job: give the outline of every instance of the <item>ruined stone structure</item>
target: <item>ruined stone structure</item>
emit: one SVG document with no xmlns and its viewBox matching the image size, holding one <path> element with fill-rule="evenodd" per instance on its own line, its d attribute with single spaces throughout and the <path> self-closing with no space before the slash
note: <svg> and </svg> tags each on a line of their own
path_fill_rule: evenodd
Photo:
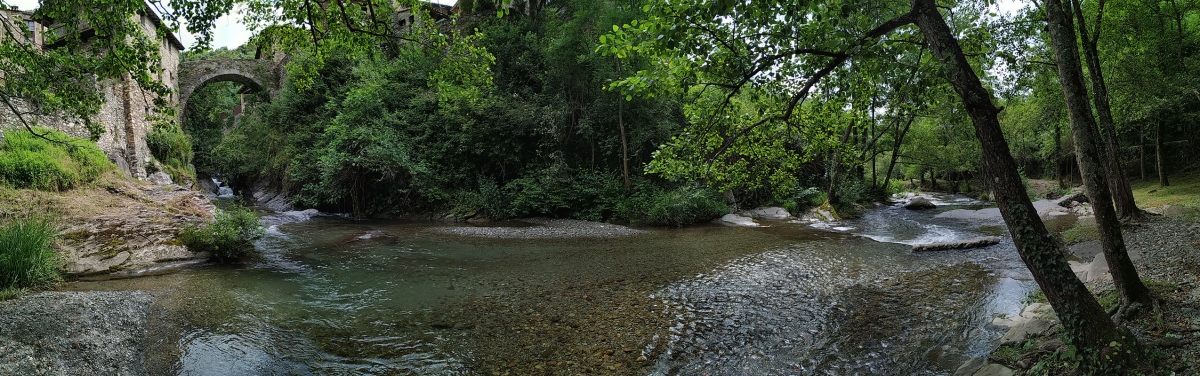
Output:
<svg viewBox="0 0 1200 376">
<path fill-rule="evenodd" d="M 145 137 L 154 127 L 148 116 L 154 114 L 154 100 L 157 95 L 142 88 L 128 73 L 119 79 L 108 80 L 99 84 L 105 100 L 100 112 L 94 119 L 105 127 L 97 142 L 98 147 L 107 154 L 108 158 L 130 176 L 141 179 L 148 175 L 146 169 L 152 159 Z M 177 87 L 180 56 L 184 46 L 172 33 L 167 32 L 159 42 L 161 65 L 155 74 L 158 80 L 169 87 Z M 87 138 L 91 136 L 80 119 L 63 119 L 57 116 L 34 116 L 31 120 L 39 125 L 55 129 L 76 137 Z M 141 27 L 145 35 L 156 36 L 158 29 L 165 27 L 160 18 L 149 8 L 132 17 Z M 32 41 L 25 41 L 35 47 L 50 49 L 58 46 L 46 45 L 41 33 L 49 27 L 39 24 L 32 14 L 22 12 L 27 23 L 38 30 Z M 17 116 L 7 109 L 0 111 L 0 127 L 9 128 L 23 126 Z M 174 93 L 168 102 L 178 103 L 178 95 Z"/>
<path fill-rule="evenodd" d="M 103 125 L 104 131 L 96 142 L 100 149 L 129 176 L 140 179 L 148 177 L 147 167 L 153 162 L 145 137 L 155 127 L 149 116 L 155 114 L 154 101 L 157 95 L 142 88 L 129 74 L 119 79 L 104 81 L 99 85 L 105 100 L 100 112 L 93 120 Z M 155 78 L 175 91 L 167 101 L 176 107 L 176 113 L 181 115 L 191 94 L 197 89 L 210 83 L 229 81 L 241 83 L 251 90 L 268 90 L 272 97 L 278 94 L 283 81 L 286 56 L 276 53 L 273 59 L 216 59 L 181 63 L 182 44 L 170 31 L 159 41 L 161 65 Z M 87 138 L 91 136 L 82 121 L 65 120 L 55 116 L 26 116 L 26 120 L 35 121 L 38 125 L 56 129 L 76 137 Z M 4 20 L 20 26 L 34 28 L 34 38 L 27 43 L 42 48 L 55 48 L 44 44 L 42 35 L 48 26 L 37 23 L 33 13 L 18 11 L 2 11 Z M 133 17 L 142 27 L 143 34 L 153 36 L 165 25 L 153 11 L 148 8 Z M 0 129 L 22 127 L 20 119 L 8 109 L 0 109 Z"/>
<path fill-rule="evenodd" d="M 258 59 L 212 59 L 186 62 L 179 65 L 180 75 L 178 83 L 179 106 L 181 110 L 185 108 L 189 98 L 194 91 L 210 83 L 229 81 L 238 83 L 251 90 L 265 90 L 273 97 L 277 96 L 281 88 L 285 73 L 283 59 L 270 60 Z"/>
</svg>

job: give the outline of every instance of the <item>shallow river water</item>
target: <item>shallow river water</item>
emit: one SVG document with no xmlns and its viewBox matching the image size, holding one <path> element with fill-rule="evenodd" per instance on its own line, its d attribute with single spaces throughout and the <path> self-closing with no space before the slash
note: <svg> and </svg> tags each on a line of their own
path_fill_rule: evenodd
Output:
<svg viewBox="0 0 1200 376">
<path fill-rule="evenodd" d="M 709 225 L 680 229 L 648 229 L 646 234 L 618 238 L 502 239 L 449 235 L 440 223 L 354 220 L 326 217 L 274 226 L 258 245 L 265 257 L 255 264 L 237 267 L 205 265 L 170 274 L 130 279 L 70 283 L 67 289 L 86 290 L 142 289 L 157 292 L 145 358 L 151 374 L 204 375 L 383 375 L 566 374 L 759 375 L 950 374 L 963 360 L 992 351 L 1001 332 L 986 325 L 997 315 L 1016 315 L 1032 284 L 1010 241 L 978 250 L 911 254 L 908 245 L 1006 233 L 999 222 L 933 218 L 937 212 L 958 208 L 979 208 L 979 203 L 959 196 L 934 196 L 939 209 L 922 213 L 884 205 L 869 209 L 862 218 L 818 228 L 804 223 L 768 222 L 769 227 L 741 228 Z M 355 238 L 366 233 L 388 235 L 366 240 Z M 490 226 L 531 226 L 514 221 Z"/>
</svg>

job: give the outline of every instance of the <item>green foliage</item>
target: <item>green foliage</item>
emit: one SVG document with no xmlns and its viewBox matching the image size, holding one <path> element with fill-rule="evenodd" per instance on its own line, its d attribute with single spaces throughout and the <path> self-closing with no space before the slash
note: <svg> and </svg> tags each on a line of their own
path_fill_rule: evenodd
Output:
<svg viewBox="0 0 1200 376">
<path fill-rule="evenodd" d="M 89 141 L 72 138 L 60 132 L 41 128 L 34 128 L 33 132 L 45 137 L 40 137 L 27 130 L 8 131 L 4 133 L 6 141 L 0 148 L 0 184 L 16 188 L 29 188 L 41 190 L 58 191 L 70 189 L 95 180 L 104 172 L 116 168 L 95 145 Z"/>
<path fill-rule="evenodd" d="M 17 219 L 0 226 L 0 291 L 33 287 L 41 287 L 60 279 L 58 262 L 60 257 L 51 249 L 51 245 L 58 231 L 48 220 L 34 219 Z"/>
<path fill-rule="evenodd" d="M 1094 225 L 1090 225 L 1086 226 L 1077 224 L 1077 225 L 1063 232 L 1064 241 L 1068 244 L 1074 244 L 1087 241 L 1099 239 L 1099 233 L 1098 226 Z"/>
<path fill-rule="evenodd" d="M 264 233 L 257 215 L 249 209 L 234 207 L 235 208 L 219 209 L 214 215 L 214 221 L 200 226 L 192 226 L 184 228 L 178 235 L 179 240 L 193 252 L 208 252 L 217 260 L 221 262 L 230 262 L 255 258 L 258 255 L 254 246 L 254 241 L 262 237 Z"/>
<path fill-rule="evenodd" d="M 729 208 L 725 205 L 723 197 L 714 190 L 699 187 L 685 186 L 664 193 L 656 197 L 645 218 L 644 223 L 651 225 L 664 226 L 681 226 L 709 221 L 729 212 Z"/>
<path fill-rule="evenodd" d="M 190 137 L 176 125 L 171 123 L 155 124 L 154 129 L 146 137 L 146 142 L 153 156 L 162 163 L 163 170 L 176 182 L 195 181 L 196 177 L 192 162 L 194 155 L 193 147 Z"/>
</svg>

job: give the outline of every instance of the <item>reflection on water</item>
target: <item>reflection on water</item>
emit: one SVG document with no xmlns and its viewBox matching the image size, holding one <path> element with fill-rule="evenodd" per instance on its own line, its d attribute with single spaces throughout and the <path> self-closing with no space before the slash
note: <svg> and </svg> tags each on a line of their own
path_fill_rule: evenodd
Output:
<svg viewBox="0 0 1200 376">
<path fill-rule="evenodd" d="M 1010 242 L 984 249 L 912 255 L 907 244 L 965 238 L 999 231 L 993 225 L 931 218 L 935 213 L 884 206 L 869 210 L 862 218 L 837 224 L 848 233 L 819 231 L 802 224 L 777 223 L 760 229 L 704 226 L 615 239 L 509 240 L 470 238 L 431 233 L 431 224 L 363 221 L 319 217 L 305 222 L 280 224 L 258 244 L 264 260 L 244 267 L 206 266 L 168 275 L 71 284 L 74 289 L 147 289 L 160 291 L 146 360 L 153 374 L 208 375 L 314 374 L 454 374 L 531 373 L 772 375 L 777 374 L 948 374 L 964 359 L 990 351 L 1000 333 L 985 327 L 995 314 L 1013 315 L 1032 285 Z M 942 206 L 975 208 L 979 203 L 962 197 L 937 197 Z"/>
</svg>

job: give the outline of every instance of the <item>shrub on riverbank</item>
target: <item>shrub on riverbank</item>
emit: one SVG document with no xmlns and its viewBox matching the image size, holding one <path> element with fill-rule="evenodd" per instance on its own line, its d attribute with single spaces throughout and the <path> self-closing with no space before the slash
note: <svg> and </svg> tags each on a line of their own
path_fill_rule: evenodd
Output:
<svg viewBox="0 0 1200 376">
<path fill-rule="evenodd" d="M 58 256 L 50 247 L 56 233 L 54 226 L 47 220 L 33 219 L 18 219 L 0 226 L 0 291 L 42 286 L 59 279 Z"/>
<path fill-rule="evenodd" d="M 75 138 L 60 132 L 43 128 L 33 128 L 39 134 L 43 134 L 45 138 L 40 137 L 27 130 L 5 131 L 6 142 L 0 146 L 0 183 L 14 188 L 28 188 L 51 191 L 61 191 L 94 181 L 104 172 L 115 168 L 93 142 Z"/>
<path fill-rule="evenodd" d="M 655 226 L 682 226 L 709 221 L 729 212 L 729 208 L 721 194 L 711 189 L 692 186 L 685 186 L 670 190 L 659 190 L 649 189 L 639 192 L 617 206 L 617 215 L 635 224 Z"/>
<path fill-rule="evenodd" d="M 217 210 L 214 221 L 202 226 L 193 226 L 185 228 L 179 235 L 180 241 L 191 250 L 195 252 L 209 252 L 215 260 L 222 262 L 230 262 L 252 258 L 257 255 L 253 242 L 262 237 L 264 231 L 260 225 L 257 215 L 249 209 L 237 207 L 224 210 Z"/>
<path fill-rule="evenodd" d="M 181 182 L 188 179 L 196 181 L 195 173 L 192 163 L 194 156 L 193 147 L 190 137 L 177 126 L 173 125 L 156 125 L 152 131 L 146 135 L 146 141 L 151 153 L 162 165 L 162 170 L 168 174 L 174 182 Z"/>
</svg>

